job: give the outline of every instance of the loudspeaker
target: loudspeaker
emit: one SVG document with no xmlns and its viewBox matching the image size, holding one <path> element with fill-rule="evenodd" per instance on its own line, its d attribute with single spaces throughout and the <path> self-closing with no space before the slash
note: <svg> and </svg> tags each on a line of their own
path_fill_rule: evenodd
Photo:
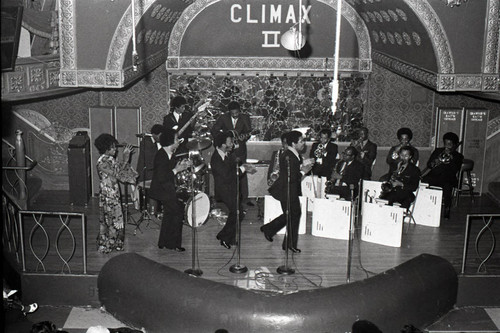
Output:
<svg viewBox="0 0 500 333">
<path fill-rule="evenodd" d="M 86 132 L 79 132 L 70 140 L 68 147 L 68 169 L 69 181 L 70 203 L 76 205 L 86 205 L 90 199 L 91 193 L 91 178 L 90 155 L 90 140 Z"/>
</svg>

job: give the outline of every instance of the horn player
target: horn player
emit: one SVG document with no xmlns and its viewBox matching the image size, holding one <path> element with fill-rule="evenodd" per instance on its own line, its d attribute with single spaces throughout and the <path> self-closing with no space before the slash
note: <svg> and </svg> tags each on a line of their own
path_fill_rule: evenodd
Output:
<svg viewBox="0 0 500 333">
<path fill-rule="evenodd" d="M 427 183 L 432 186 L 437 186 L 443 188 L 444 218 L 448 219 L 450 215 L 451 199 L 453 186 L 456 186 L 458 182 L 457 175 L 461 167 L 464 157 L 462 154 L 457 151 L 459 144 L 459 140 L 458 135 L 452 132 L 449 132 L 443 135 L 443 140 L 444 146 L 435 149 L 432 153 L 427 163 L 427 167 L 430 171 L 422 178 L 422 182 Z"/>
</svg>

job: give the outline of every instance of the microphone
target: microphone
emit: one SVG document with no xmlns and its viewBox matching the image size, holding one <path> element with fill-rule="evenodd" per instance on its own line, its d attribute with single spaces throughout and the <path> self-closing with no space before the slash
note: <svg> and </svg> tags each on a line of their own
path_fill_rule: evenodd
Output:
<svg viewBox="0 0 500 333">
<path fill-rule="evenodd" d="M 136 137 L 152 137 L 153 135 L 149 133 L 138 133 L 140 134 L 135 134 Z"/>
</svg>

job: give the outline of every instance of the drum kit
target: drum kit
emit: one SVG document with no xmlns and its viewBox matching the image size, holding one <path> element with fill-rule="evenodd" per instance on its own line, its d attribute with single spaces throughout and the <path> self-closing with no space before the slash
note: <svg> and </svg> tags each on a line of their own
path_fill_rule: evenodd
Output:
<svg viewBox="0 0 500 333">
<path fill-rule="evenodd" d="M 210 211 L 210 201 L 208 195 L 204 192 L 205 188 L 205 183 L 207 171 L 207 166 L 201 154 L 202 151 L 211 146 L 211 140 L 208 138 L 196 138 L 189 141 L 186 145 L 188 158 L 191 166 L 187 169 L 181 172 L 176 175 L 176 191 L 179 199 L 185 203 L 185 223 L 192 228 L 196 228 L 201 226 L 207 221 Z"/>
</svg>

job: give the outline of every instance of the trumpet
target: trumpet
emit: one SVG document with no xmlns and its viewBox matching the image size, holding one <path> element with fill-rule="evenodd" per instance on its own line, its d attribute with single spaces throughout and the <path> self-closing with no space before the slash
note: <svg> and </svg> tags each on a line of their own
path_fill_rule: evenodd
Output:
<svg viewBox="0 0 500 333">
<path fill-rule="evenodd" d="M 431 167 L 427 167 L 422 173 L 420 178 L 422 179 L 423 178 L 427 175 L 435 168 L 440 165 L 444 164 L 444 165 L 448 164 L 452 161 L 453 157 L 453 155 L 452 154 L 445 151 L 443 151 L 433 162 Z"/>
<path fill-rule="evenodd" d="M 314 155 L 316 158 L 320 158 L 325 154 L 326 150 L 326 145 L 322 143 L 319 143 L 315 151 L 314 150 Z"/>
</svg>

